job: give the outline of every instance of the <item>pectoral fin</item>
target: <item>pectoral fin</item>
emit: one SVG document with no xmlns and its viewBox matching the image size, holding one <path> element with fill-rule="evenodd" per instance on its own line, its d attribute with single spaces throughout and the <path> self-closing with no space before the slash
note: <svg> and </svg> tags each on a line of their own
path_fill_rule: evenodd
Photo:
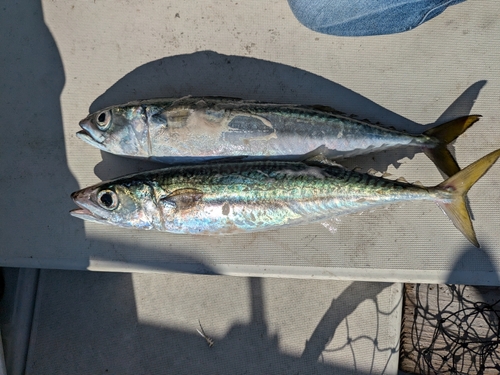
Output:
<svg viewBox="0 0 500 375">
<path fill-rule="evenodd" d="M 203 196 L 203 192 L 197 189 L 186 188 L 184 189 L 179 189 L 174 191 L 170 194 L 159 201 L 166 206 L 174 207 L 178 210 L 186 210 L 191 208 L 195 206 L 199 203 Z"/>
</svg>

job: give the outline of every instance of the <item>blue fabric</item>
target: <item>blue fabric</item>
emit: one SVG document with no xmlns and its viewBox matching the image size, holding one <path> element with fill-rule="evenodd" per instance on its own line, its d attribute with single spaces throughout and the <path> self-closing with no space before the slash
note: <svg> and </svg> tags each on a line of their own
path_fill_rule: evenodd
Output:
<svg viewBox="0 0 500 375">
<path fill-rule="evenodd" d="M 321 33 L 340 36 L 365 36 L 398 33 L 412 29 L 442 13 L 447 7 L 466 0 L 287 0 L 295 16 L 304 26 Z"/>
</svg>

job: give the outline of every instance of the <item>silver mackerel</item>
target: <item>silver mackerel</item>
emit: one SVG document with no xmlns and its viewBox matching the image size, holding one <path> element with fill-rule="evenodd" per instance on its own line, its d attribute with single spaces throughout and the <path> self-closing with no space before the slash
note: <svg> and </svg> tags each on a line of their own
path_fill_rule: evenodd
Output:
<svg viewBox="0 0 500 375">
<path fill-rule="evenodd" d="M 474 246 L 479 246 L 465 202 L 466 193 L 472 186 L 500 157 L 500 149 L 477 161 L 435 187 L 424 187 L 348 170 L 340 166 L 315 163 L 266 161 L 262 162 L 208 163 L 192 166 L 177 166 L 128 176 L 97 184 L 73 193 L 72 198 L 79 208 L 70 212 L 73 216 L 94 222 L 134 228 L 148 229 L 185 234 L 229 234 L 273 229 L 293 225 L 316 222 L 381 206 L 404 201 L 432 201 L 442 208 L 456 226 Z"/>
<path fill-rule="evenodd" d="M 304 155 L 320 148 L 327 148 L 326 156 L 334 160 L 400 147 L 416 147 L 422 149 L 444 173 L 450 176 L 458 172 L 460 168 L 446 146 L 479 119 L 478 115 L 465 116 L 433 128 L 421 134 L 409 134 L 355 119 L 325 107 L 276 104 L 217 97 L 187 97 L 178 99 L 157 99 L 140 101 L 109 107 L 88 116 L 79 123 L 82 129 L 77 136 L 91 145 L 113 154 L 164 161 L 179 157 L 216 157 L 249 156 L 258 157 Z"/>
</svg>

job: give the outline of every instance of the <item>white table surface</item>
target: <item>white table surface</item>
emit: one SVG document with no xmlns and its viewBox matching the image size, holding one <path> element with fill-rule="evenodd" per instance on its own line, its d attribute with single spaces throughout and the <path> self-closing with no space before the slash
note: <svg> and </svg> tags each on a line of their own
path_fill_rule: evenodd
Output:
<svg viewBox="0 0 500 375">
<path fill-rule="evenodd" d="M 1 187 L 0 266 L 152 272 L 172 271 L 242 275 L 336 279 L 499 284 L 500 253 L 500 162 L 468 193 L 481 249 L 474 249 L 433 203 L 407 204 L 343 218 L 330 230 L 318 224 L 261 233 L 226 237 L 197 237 L 131 230 L 86 223 L 67 214 L 74 206 L 69 196 L 75 190 L 124 173 L 149 169 L 153 165 L 105 154 L 75 138 L 78 122 L 92 110 L 135 99 L 192 95 L 219 95 L 274 102 L 327 105 L 398 129 L 416 131 L 472 112 L 484 117 L 455 142 L 455 155 L 461 167 L 500 147 L 500 4 L 496 1 L 467 1 L 446 10 L 442 15 L 409 32 L 394 35 L 358 38 L 331 37 L 307 30 L 293 16 L 285 0 L 265 2 L 215 1 L 98 1 L 77 1 L 7 4 L 0 9 L 0 32 L 2 36 L 0 88 L 0 136 Z M 411 149 L 394 152 L 386 152 L 350 161 L 349 165 L 383 170 L 432 186 L 442 181 L 441 175 L 429 159 Z"/>
</svg>

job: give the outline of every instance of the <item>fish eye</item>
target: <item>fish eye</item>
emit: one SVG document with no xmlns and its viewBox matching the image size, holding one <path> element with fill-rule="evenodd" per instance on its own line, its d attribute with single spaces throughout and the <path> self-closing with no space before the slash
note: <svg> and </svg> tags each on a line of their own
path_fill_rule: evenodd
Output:
<svg viewBox="0 0 500 375">
<path fill-rule="evenodd" d="M 111 123 L 111 112 L 108 110 L 99 113 L 96 117 L 96 124 L 98 128 L 102 131 L 104 131 L 108 129 Z"/>
<path fill-rule="evenodd" d="M 97 198 L 98 203 L 101 207 L 106 209 L 109 210 L 114 210 L 118 205 L 118 198 L 115 192 L 111 190 L 103 190 L 98 193 Z"/>
</svg>

